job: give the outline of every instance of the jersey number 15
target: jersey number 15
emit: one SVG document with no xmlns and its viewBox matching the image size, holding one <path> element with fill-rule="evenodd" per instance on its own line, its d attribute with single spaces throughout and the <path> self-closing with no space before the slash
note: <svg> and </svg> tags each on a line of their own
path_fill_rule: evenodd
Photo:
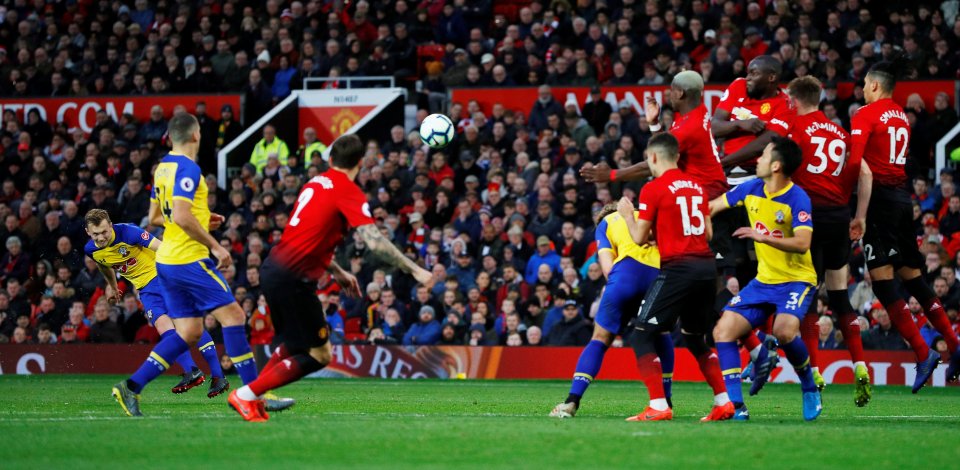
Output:
<svg viewBox="0 0 960 470">
<path fill-rule="evenodd" d="M 689 205 L 686 198 L 681 196 L 676 198 L 676 202 L 680 209 L 684 236 L 697 235 L 695 236 L 703 235 L 705 231 L 705 221 L 703 211 L 702 213 L 703 200 L 703 196 L 691 196 Z"/>
</svg>

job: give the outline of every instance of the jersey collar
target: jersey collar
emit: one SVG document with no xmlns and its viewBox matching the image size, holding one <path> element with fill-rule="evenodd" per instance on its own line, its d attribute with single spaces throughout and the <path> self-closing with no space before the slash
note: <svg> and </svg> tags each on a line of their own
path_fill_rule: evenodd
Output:
<svg viewBox="0 0 960 470">
<path fill-rule="evenodd" d="M 765 195 L 768 199 L 772 199 L 780 196 L 784 194 L 790 190 L 793 186 L 793 182 L 791 180 L 785 187 L 775 193 L 769 193 L 767 189 L 766 184 L 763 185 Z"/>
<path fill-rule="evenodd" d="M 117 234 L 114 226 L 111 225 L 111 229 L 112 235 L 110 240 L 106 246 L 107 247 L 113 246 L 117 239 Z"/>
</svg>

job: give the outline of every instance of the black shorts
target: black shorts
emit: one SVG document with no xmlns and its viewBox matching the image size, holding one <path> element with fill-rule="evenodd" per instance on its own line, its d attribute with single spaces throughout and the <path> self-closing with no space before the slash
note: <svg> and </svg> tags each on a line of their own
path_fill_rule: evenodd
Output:
<svg viewBox="0 0 960 470">
<path fill-rule="evenodd" d="M 839 270 L 848 264 L 851 252 L 851 243 L 849 235 L 850 211 L 848 207 L 843 206 L 839 207 L 813 207 L 813 234 L 811 248 L 812 259 L 817 275 L 818 284 L 824 282 L 824 274 L 826 270 Z"/>
<path fill-rule="evenodd" d="M 709 258 L 700 258 L 666 263 L 661 266 L 661 273 L 655 281 L 646 296 L 634 324 L 637 329 L 654 328 L 659 332 L 672 330 L 678 318 L 684 331 L 696 334 L 708 334 L 712 329 L 717 317 L 714 306 L 717 289 L 716 282 L 716 262 Z"/>
<path fill-rule="evenodd" d="M 717 269 L 724 270 L 731 269 L 736 267 L 736 255 L 734 251 L 734 239 L 731 234 L 741 226 L 741 215 L 736 207 L 730 209 L 719 213 L 711 217 L 713 229 L 713 236 L 709 243 L 712 250 L 716 255 L 716 261 Z"/>
<path fill-rule="evenodd" d="M 881 187 L 873 187 L 873 193 L 868 209 L 866 224 L 867 226 L 863 241 L 867 267 L 872 270 L 889 264 L 896 269 L 903 267 L 922 269 L 925 261 L 918 248 L 916 234 L 914 228 L 912 203 L 904 190 Z"/>
<path fill-rule="evenodd" d="M 268 305 L 275 330 L 289 350 L 298 352 L 324 346 L 329 340 L 329 329 L 322 306 L 316 294 L 316 282 L 307 280 L 278 265 L 268 257 L 261 270 L 261 279 L 262 291 Z"/>
</svg>

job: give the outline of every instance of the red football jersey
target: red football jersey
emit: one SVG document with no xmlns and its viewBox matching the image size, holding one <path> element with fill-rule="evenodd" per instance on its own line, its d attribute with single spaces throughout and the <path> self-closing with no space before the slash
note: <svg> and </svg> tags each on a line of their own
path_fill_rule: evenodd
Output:
<svg viewBox="0 0 960 470">
<path fill-rule="evenodd" d="M 678 163 L 680 169 L 701 183 L 705 189 L 709 201 L 726 192 L 728 188 L 726 177 L 721 164 L 719 154 L 710 130 L 710 117 L 705 106 L 701 105 L 685 115 L 676 115 L 669 132 L 678 139 L 680 157 Z"/>
<path fill-rule="evenodd" d="M 796 116 L 796 112 L 787 94 L 779 89 L 774 97 L 767 99 L 754 100 L 747 95 L 746 80 L 738 77 L 727 89 L 722 96 L 718 108 L 730 112 L 730 121 L 745 120 L 756 118 L 766 123 L 765 129 L 774 131 L 782 136 L 786 136 Z M 756 138 L 756 134 L 740 131 L 736 131 L 724 138 L 723 147 L 724 155 L 732 154 L 751 142 Z M 754 166 L 757 160 L 751 160 L 749 164 Z"/>
<path fill-rule="evenodd" d="M 288 223 L 281 237 L 280 243 L 269 254 L 284 267 L 298 274 L 314 279 L 320 279 L 326 271 L 337 247 L 342 241 L 347 227 L 355 227 L 373 223 L 368 202 L 360 188 L 343 173 L 334 169 L 330 169 L 324 173 L 313 178 L 304 186 L 299 195 Z"/>
<path fill-rule="evenodd" d="M 679 169 L 672 169 L 643 186 L 639 199 L 639 219 L 650 221 L 655 232 L 662 263 L 681 258 L 702 257 L 713 257 L 706 235 L 706 219 L 709 215 L 708 200 L 699 182 Z"/>
<path fill-rule="evenodd" d="M 814 207 L 847 206 L 859 173 L 860 159 L 847 155 L 850 139 L 846 131 L 840 126 L 828 119 L 820 110 L 796 118 L 789 137 L 800 145 L 803 156 L 803 161 L 797 171 L 792 175 L 792 180 L 808 194 Z"/>
<path fill-rule="evenodd" d="M 902 108 L 891 99 L 887 98 L 861 107 L 851 119 L 851 156 L 859 161 L 865 161 L 873 174 L 874 181 L 879 185 L 898 188 L 904 186 L 906 180 L 905 167 L 911 130 L 907 117 Z"/>
</svg>

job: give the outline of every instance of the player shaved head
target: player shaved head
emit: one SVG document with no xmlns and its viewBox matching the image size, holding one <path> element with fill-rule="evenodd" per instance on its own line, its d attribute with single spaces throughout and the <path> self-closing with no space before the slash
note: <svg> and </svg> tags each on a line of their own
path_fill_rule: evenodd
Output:
<svg viewBox="0 0 960 470">
<path fill-rule="evenodd" d="M 678 108 L 680 103 L 684 101 L 696 107 L 700 103 L 704 88 L 704 82 L 702 77 L 699 73 L 692 71 L 684 71 L 677 74 L 672 81 L 672 93 L 670 94 L 671 104 L 674 108 Z"/>
<path fill-rule="evenodd" d="M 766 55 L 756 57 L 749 63 L 747 78 L 747 95 L 752 99 L 760 99 L 772 97 L 776 92 L 780 75 L 782 71 L 782 64 L 772 56 Z"/>
<path fill-rule="evenodd" d="M 809 75 L 797 78 L 790 82 L 787 88 L 790 96 L 797 104 L 806 107 L 815 107 L 819 105 L 822 87 L 820 81 L 814 77 Z"/>
<path fill-rule="evenodd" d="M 330 155 L 330 159 L 332 166 L 345 170 L 351 170 L 359 166 L 361 160 L 365 150 L 362 140 L 355 134 L 343 135 L 336 139 L 331 146 Z"/>
<path fill-rule="evenodd" d="M 178 113 L 168 122 L 168 135 L 170 140 L 173 145 L 181 145 L 193 142 L 195 140 L 199 140 L 199 124 L 197 119 L 194 115 L 187 113 Z"/>
</svg>

